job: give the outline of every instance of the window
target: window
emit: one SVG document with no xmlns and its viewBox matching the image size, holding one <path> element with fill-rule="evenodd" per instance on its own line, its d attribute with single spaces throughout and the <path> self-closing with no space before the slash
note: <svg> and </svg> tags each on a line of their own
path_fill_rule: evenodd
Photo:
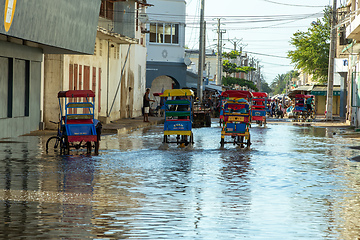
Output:
<svg viewBox="0 0 360 240">
<path fill-rule="evenodd" d="M 99 16 L 108 19 L 113 20 L 113 16 L 114 6 L 113 6 L 114 4 L 108 0 L 102 0 L 101 3 L 100 11 Z"/>
<path fill-rule="evenodd" d="M 178 35 L 179 29 L 179 24 L 165 23 L 151 23 L 150 26 L 150 42 L 156 43 L 177 44 L 179 43 L 179 33 Z"/>
</svg>

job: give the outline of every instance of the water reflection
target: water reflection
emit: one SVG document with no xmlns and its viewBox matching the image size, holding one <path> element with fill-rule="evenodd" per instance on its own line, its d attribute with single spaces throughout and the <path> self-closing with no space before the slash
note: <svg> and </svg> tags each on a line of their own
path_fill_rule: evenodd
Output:
<svg viewBox="0 0 360 240">
<path fill-rule="evenodd" d="M 177 238 L 194 239 L 354 239 L 358 237 L 359 221 L 359 163 L 347 160 L 360 154 L 360 150 L 347 148 L 359 144 L 354 140 L 342 138 L 338 129 L 312 128 L 268 123 L 267 128 L 253 127 L 251 131 L 252 145 L 250 150 L 240 149 L 230 145 L 220 150 L 220 129 L 215 125 L 211 128 L 194 129 L 195 148 L 183 149 L 172 146 L 165 150 L 159 149 L 162 139 L 162 126 L 135 131 L 126 136 L 109 135 L 102 138 L 100 156 L 86 156 L 81 151 L 67 157 L 44 153 L 42 145 L 48 138 L 28 137 L 21 138 L 15 143 L 0 143 L 0 239 L 30 238 L 101 239 L 173 239 Z"/>
</svg>

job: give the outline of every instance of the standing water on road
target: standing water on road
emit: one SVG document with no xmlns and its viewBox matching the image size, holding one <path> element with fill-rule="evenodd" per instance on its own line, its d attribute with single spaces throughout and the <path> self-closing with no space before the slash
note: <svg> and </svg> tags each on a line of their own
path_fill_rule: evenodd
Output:
<svg viewBox="0 0 360 240">
<path fill-rule="evenodd" d="M 76 151 L 71 156 L 61 156 L 53 153 L 45 154 L 44 147 L 47 137 L 21 137 L 15 142 L 0 142 L 0 239 L 42 238 L 47 239 L 241 239 L 353 239 L 359 237 L 360 218 L 359 183 L 360 163 L 348 159 L 360 155 L 360 151 L 347 148 L 358 145 L 357 141 L 340 137 L 339 129 L 297 127 L 287 124 L 268 124 L 266 128 L 252 126 L 251 132 L 252 145 L 250 149 L 241 149 L 229 144 L 225 145 L 225 149 L 220 148 L 220 127 L 193 129 L 195 144 L 192 148 L 179 148 L 174 145 L 162 146 L 162 127 L 158 126 L 135 131 L 127 135 L 110 135 L 102 137 L 99 156 L 89 156 Z"/>
</svg>

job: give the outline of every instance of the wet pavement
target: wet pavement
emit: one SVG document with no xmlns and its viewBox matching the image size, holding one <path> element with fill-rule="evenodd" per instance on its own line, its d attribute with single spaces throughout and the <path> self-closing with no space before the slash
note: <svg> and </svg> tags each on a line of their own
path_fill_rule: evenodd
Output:
<svg viewBox="0 0 360 240">
<path fill-rule="evenodd" d="M 0 143 L 0 239 L 213 239 L 355 239 L 359 238 L 360 218 L 360 163 L 355 157 L 360 154 L 358 139 L 342 138 L 343 128 L 310 127 L 296 126 L 290 123 L 269 123 L 266 128 L 253 126 L 251 130 L 252 145 L 250 149 L 241 149 L 229 144 L 220 149 L 220 128 L 214 119 L 212 128 L 193 129 L 195 146 L 186 148 L 179 148 L 174 145 L 162 146 L 162 125 L 134 130 L 126 135 L 109 134 L 102 136 L 99 156 L 91 156 L 80 150 L 74 151 L 68 156 L 60 156 L 56 153 L 45 153 L 44 146 L 48 136 L 26 136 Z"/>
</svg>

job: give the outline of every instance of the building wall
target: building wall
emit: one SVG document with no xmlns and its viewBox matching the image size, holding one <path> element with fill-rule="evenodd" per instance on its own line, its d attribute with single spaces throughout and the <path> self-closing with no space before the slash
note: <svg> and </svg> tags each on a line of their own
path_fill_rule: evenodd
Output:
<svg viewBox="0 0 360 240">
<path fill-rule="evenodd" d="M 51 82 L 44 83 L 45 74 L 44 70 L 43 53 L 70 53 L 85 54 L 93 52 L 99 11 L 100 1 L 65 0 L 61 1 L 53 0 L 39 0 L 35 1 L 4 1 L 0 2 L 0 8 L 6 10 L 0 12 L 0 16 L 3 21 L 0 25 L 0 59 L 1 79 L 0 84 L 1 88 L 0 107 L 0 126 L 3 130 L 0 134 L 0 138 L 15 137 L 38 129 L 42 120 L 43 88 L 53 87 L 60 84 L 63 72 L 51 66 L 51 72 L 46 72 L 46 77 Z M 52 65 L 60 66 L 63 59 L 54 56 Z M 46 106 L 45 111 L 54 111 L 51 107 L 56 105 L 50 102 L 50 107 Z M 58 120 L 57 116 L 50 120 Z"/>
<path fill-rule="evenodd" d="M 18 136 L 39 129 L 40 115 L 41 78 L 41 70 L 42 50 L 12 43 L 0 41 L 0 67 L 1 71 L 0 82 L 0 126 L 2 130 L 0 133 L 0 138 L 9 138 Z"/>
<path fill-rule="evenodd" d="M 183 0 L 149 0 L 148 3 L 154 5 L 154 6 L 147 9 L 148 20 L 147 29 L 150 29 L 150 23 L 164 23 L 179 24 L 178 44 L 157 43 L 150 42 L 150 34 L 147 34 L 146 40 L 147 48 L 147 58 L 146 87 L 150 88 L 153 80 L 162 75 L 167 76 L 175 80 L 175 88 L 181 88 L 186 86 L 186 65 L 184 64 L 185 50 L 185 24 L 186 2 Z"/>
<path fill-rule="evenodd" d="M 161 76 L 167 76 L 173 79 L 174 81 L 174 88 L 181 88 L 186 87 L 186 65 L 183 63 L 174 63 L 160 62 L 156 62 L 148 61 L 147 64 L 146 69 L 147 67 L 146 76 L 146 87 L 151 89 L 151 85 L 154 80 L 155 79 Z"/>
<path fill-rule="evenodd" d="M 115 9 L 113 10 L 117 13 L 115 14 L 114 15 L 114 31 L 123 35 L 133 38 L 135 38 L 136 31 L 135 30 L 135 24 L 136 14 L 135 5 L 136 3 L 132 1 L 129 2 L 123 2 L 120 4 L 115 4 Z"/>
<path fill-rule="evenodd" d="M 149 34 L 147 34 L 147 39 L 146 39 L 148 51 L 148 61 L 155 61 L 178 62 L 183 62 L 185 53 L 185 22 L 186 2 L 183 0 L 149 0 L 148 3 L 155 5 L 147 9 L 147 13 L 149 18 L 148 22 L 169 23 L 175 23 L 179 24 L 179 44 L 150 43 L 149 38 Z M 147 27 L 149 30 L 149 23 Z"/>
<path fill-rule="evenodd" d="M 327 102 L 326 96 L 315 96 L 315 102 L 316 110 L 316 114 L 320 115 L 324 115 L 326 110 L 326 100 Z M 339 115 L 340 113 L 340 96 L 333 96 L 333 115 Z"/>
<path fill-rule="evenodd" d="M 71 51 L 81 53 L 92 53 L 96 34 L 96 30 L 100 5 L 100 1 L 66 0 L 38 0 L 34 1 L 16 1 L 15 10 L 10 28 L 6 32 L 5 24 L 0 24 L 0 34 L 12 36 L 17 38 L 35 42 L 43 45 L 45 52 L 54 53 L 62 53 Z M 4 9 L 8 9 L 5 5 L 6 1 L 1 1 L 0 6 L 0 19 L 4 19 Z M 59 47 L 62 49 L 56 48 L 51 47 Z"/>
<path fill-rule="evenodd" d="M 89 89 L 95 91 L 95 118 L 106 118 L 109 113 L 109 120 L 113 120 L 121 118 L 137 117 L 141 115 L 142 101 L 142 95 L 145 90 L 146 62 L 145 58 L 146 54 L 146 47 L 132 43 L 126 65 L 125 62 L 129 46 L 128 44 L 118 44 L 97 37 L 94 55 L 46 55 L 45 60 L 46 70 L 45 77 L 46 81 L 45 86 L 45 93 L 46 109 L 44 115 L 44 120 L 47 128 L 55 128 L 48 122 L 58 115 L 60 110 L 57 98 L 57 92 L 65 90 L 76 89 Z M 124 67 L 123 73 L 121 79 L 121 72 Z"/>
<path fill-rule="evenodd" d="M 204 73 L 207 78 L 209 75 L 209 80 L 212 81 L 214 81 L 214 79 L 217 73 L 217 56 L 212 56 L 206 55 L 205 58 L 205 64 L 206 64 Z M 199 58 L 198 54 L 189 54 L 189 57 L 191 61 L 192 62 L 190 66 L 188 66 L 188 70 L 196 74 L 198 73 L 198 64 Z"/>
</svg>

